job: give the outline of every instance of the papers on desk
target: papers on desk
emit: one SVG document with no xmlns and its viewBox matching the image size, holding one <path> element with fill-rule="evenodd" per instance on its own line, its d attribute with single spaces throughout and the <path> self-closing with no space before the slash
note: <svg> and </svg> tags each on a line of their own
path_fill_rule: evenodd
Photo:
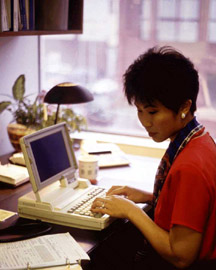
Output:
<svg viewBox="0 0 216 270">
<path fill-rule="evenodd" d="M 0 164 L 0 181 L 3 182 L 10 184 L 14 186 L 17 186 L 29 180 L 29 176 L 27 168 L 21 166 L 8 163 L 9 164 L 3 165 Z"/>
<path fill-rule="evenodd" d="M 110 143 L 98 143 L 94 141 L 88 140 L 84 140 L 81 145 L 81 151 L 83 154 L 87 154 L 98 155 L 99 162 L 98 160 L 99 169 L 100 168 L 105 168 L 123 166 L 128 166 L 130 163 L 126 155 L 116 144 Z"/>
<path fill-rule="evenodd" d="M 0 222 L 2 222 L 15 215 L 17 215 L 17 213 L 15 212 L 5 210 L 1 209 L 0 210 Z"/>
<path fill-rule="evenodd" d="M 14 153 L 9 159 L 12 163 L 25 166 L 25 162 L 24 157 L 22 152 L 17 152 L 19 153 Z"/>
<path fill-rule="evenodd" d="M 81 145 L 81 150 L 82 154 L 87 154 L 98 155 L 99 159 L 99 168 L 105 168 L 123 166 L 128 166 L 130 163 L 126 155 L 116 144 L 110 143 L 101 143 L 93 142 L 90 140 L 84 140 Z M 15 153 L 9 158 L 12 163 L 16 164 L 25 165 L 25 162 L 24 158 L 23 153 Z"/>
<path fill-rule="evenodd" d="M 69 233 L 64 233 L 60 234 L 47 235 L 21 241 L 5 243 L 0 244 L 0 270 L 11 270 L 34 269 L 46 268 L 52 269 L 64 269 L 64 268 L 60 266 L 78 265 L 78 262 L 82 260 L 89 260 L 90 258 L 80 246 Z M 60 267 L 55 268 L 56 265 Z M 79 267 L 74 269 L 80 269 Z"/>
</svg>

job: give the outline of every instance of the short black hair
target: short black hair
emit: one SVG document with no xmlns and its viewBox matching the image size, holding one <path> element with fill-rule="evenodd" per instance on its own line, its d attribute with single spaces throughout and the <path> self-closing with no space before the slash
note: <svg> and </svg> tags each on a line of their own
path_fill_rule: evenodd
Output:
<svg viewBox="0 0 216 270">
<path fill-rule="evenodd" d="M 185 57 L 185 56 L 170 46 L 165 46 L 161 47 L 155 47 L 151 48 L 146 52 L 138 57 L 128 68 L 123 76 L 124 82 L 124 92 L 130 105 L 136 102 L 152 104 L 155 101 L 159 101 L 166 107 L 177 113 L 186 100 L 191 99 L 192 103 L 190 110 L 192 114 L 196 111 L 196 101 L 199 89 L 199 78 L 198 73 L 190 59 Z"/>
</svg>

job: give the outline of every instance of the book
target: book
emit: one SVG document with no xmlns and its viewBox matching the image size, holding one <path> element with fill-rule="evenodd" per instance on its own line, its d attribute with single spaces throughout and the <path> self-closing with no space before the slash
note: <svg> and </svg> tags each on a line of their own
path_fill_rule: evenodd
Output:
<svg viewBox="0 0 216 270">
<path fill-rule="evenodd" d="M 22 166 L 11 164 L 9 163 L 5 165 L 0 164 L 0 182 L 2 182 L 16 186 L 21 185 L 21 184 L 26 182 L 29 180 L 29 176 L 27 168 Z"/>
<path fill-rule="evenodd" d="M 8 18 L 7 13 L 6 4 L 5 0 L 1 0 L 0 3 L 0 12 L 1 22 L 0 27 L 1 25 L 0 32 L 6 31 L 9 31 Z"/>
<path fill-rule="evenodd" d="M 35 28 L 35 0 L 29 0 L 29 30 L 34 30 Z"/>
<path fill-rule="evenodd" d="M 11 0 L 5 0 L 5 4 L 7 15 L 8 29 L 9 30 L 11 30 Z"/>
<path fill-rule="evenodd" d="M 22 26 L 22 30 L 27 30 L 27 20 L 26 9 L 26 5 L 25 0 L 19 0 L 20 12 L 21 22 Z"/>
<path fill-rule="evenodd" d="M 25 0 L 25 6 L 26 18 L 27 30 L 29 30 L 29 0 Z"/>
<path fill-rule="evenodd" d="M 19 4 L 18 15 L 18 31 L 22 31 L 23 27 L 23 25 L 21 19 L 20 6 Z"/>
<path fill-rule="evenodd" d="M 67 269 L 82 269 L 78 266 L 82 260 L 91 260 L 87 254 L 71 235 L 67 232 L 68 233 L 63 233 L 46 235 L 33 238 L 25 240 L 5 243 L 0 243 L 0 270 L 11 270 L 34 269 L 66 269 L 59 266 L 67 266 L 66 270 Z M 71 268 L 74 264 L 77 268 Z"/>
<path fill-rule="evenodd" d="M 19 27 L 19 0 L 11 0 L 11 30 L 14 31 L 18 31 Z"/>
</svg>

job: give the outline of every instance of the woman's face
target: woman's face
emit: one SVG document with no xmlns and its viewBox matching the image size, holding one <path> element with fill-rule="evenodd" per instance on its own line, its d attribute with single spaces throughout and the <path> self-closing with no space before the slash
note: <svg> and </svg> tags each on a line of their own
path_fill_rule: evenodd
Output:
<svg viewBox="0 0 216 270">
<path fill-rule="evenodd" d="M 177 114 L 163 105 L 163 104 L 157 101 L 156 101 L 152 104 L 144 104 L 136 102 L 135 105 L 137 107 L 138 117 L 141 123 L 148 133 L 151 138 L 156 142 L 161 142 L 169 138 L 171 139 L 169 140 L 174 140 L 174 139 L 177 134 L 184 126 L 183 122 L 180 115 L 180 112 Z"/>
</svg>

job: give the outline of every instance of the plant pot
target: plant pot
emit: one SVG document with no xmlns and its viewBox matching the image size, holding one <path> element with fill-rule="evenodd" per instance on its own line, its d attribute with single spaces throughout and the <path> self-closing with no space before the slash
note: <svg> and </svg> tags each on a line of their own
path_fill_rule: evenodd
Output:
<svg viewBox="0 0 216 270">
<path fill-rule="evenodd" d="M 7 130 L 10 141 L 14 148 L 16 152 L 21 152 L 21 147 L 19 142 L 20 138 L 24 136 L 32 133 L 36 131 L 35 130 L 31 128 L 29 128 L 24 125 L 19 124 L 15 123 L 11 123 L 7 126 Z"/>
</svg>

